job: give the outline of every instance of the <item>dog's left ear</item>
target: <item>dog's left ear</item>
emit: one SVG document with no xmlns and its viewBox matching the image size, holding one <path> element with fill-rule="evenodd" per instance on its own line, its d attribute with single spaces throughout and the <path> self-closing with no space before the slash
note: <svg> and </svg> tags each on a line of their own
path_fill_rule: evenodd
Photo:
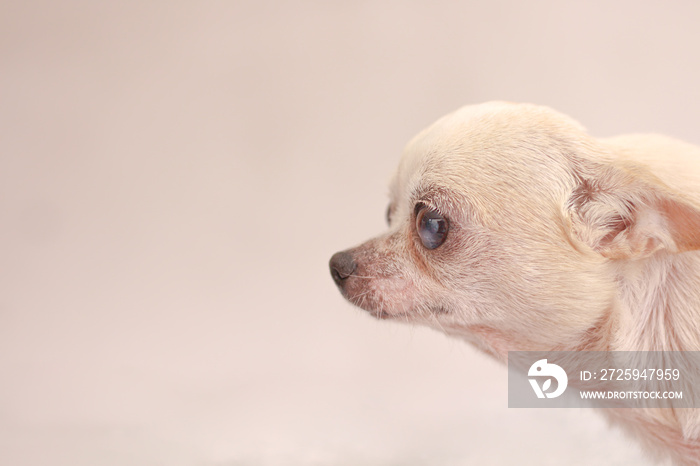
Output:
<svg viewBox="0 0 700 466">
<path fill-rule="evenodd" d="M 669 188 L 644 169 L 632 166 L 599 165 L 585 170 L 586 175 L 579 176 L 578 184 L 572 193 L 566 206 L 571 223 L 572 235 L 606 258 L 613 259 L 637 259 L 646 257 L 663 248 L 671 252 L 681 252 L 700 249 L 700 208 L 678 193 Z"/>
</svg>

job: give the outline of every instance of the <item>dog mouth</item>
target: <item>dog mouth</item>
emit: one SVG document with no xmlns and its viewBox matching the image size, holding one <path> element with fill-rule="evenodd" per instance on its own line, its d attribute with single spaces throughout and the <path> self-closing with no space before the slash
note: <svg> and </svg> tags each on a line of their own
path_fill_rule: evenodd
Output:
<svg viewBox="0 0 700 466">
<path fill-rule="evenodd" d="M 412 320 L 416 317 L 441 314 L 447 312 L 443 309 L 433 309 L 427 306 L 423 306 L 415 300 L 416 291 L 410 282 L 400 275 L 370 273 L 357 263 L 354 257 L 346 252 L 334 254 L 329 263 L 332 277 L 343 297 L 353 305 L 359 307 L 375 318 L 381 320 L 393 320 L 397 319 Z M 420 309 L 415 309 L 417 304 Z"/>
<path fill-rule="evenodd" d="M 451 313 L 449 309 L 443 306 L 432 306 L 420 312 L 416 309 L 411 309 L 407 311 L 399 312 L 389 312 L 385 310 L 371 307 L 367 301 L 360 299 L 347 298 L 354 305 L 365 311 L 371 316 L 380 320 L 413 319 L 417 317 L 429 318 L 433 318 Z"/>
</svg>

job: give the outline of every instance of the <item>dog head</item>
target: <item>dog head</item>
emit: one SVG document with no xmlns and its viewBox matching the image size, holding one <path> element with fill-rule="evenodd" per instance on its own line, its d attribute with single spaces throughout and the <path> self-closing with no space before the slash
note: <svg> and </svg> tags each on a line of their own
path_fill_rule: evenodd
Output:
<svg viewBox="0 0 700 466">
<path fill-rule="evenodd" d="M 393 319 L 422 324 L 469 339 L 480 348 L 503 359 L 508 350 L 576 349 L 603 339 L 616 303 L 616 277 L 620 260 L 635 261 L 664 248 L 672 252 L 697 248 L 699 240 L 687 232 L 700 230 L 700 213 L 668 191 L 648 174 L 627 169 L 606 146 L 587 135 L 578 123 L 547 108 L 521 104 L 492 103 L 465 107 L 441 119 L 416 136 L 406 147 L 390 189 L 387 232 L 354 248 L 335 254 L 330 261 L 331 275 L 346 299 L 380 319 Z"/>
</svg>

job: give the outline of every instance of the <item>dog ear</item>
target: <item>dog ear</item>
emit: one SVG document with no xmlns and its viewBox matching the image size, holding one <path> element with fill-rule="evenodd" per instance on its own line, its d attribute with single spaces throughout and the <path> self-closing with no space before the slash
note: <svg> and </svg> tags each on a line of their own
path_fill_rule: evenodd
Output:
<svg viewBox="0 0 700 466">
<path fill-rule="evenodd" d="M 700 208 L 678 193 L 673 191 L 643 169 L 632 166 L 599 166 L 584 170 L 588 174 L 578 177 L 578 183 L 567 202 L 567 210 L 571 221 L 572 235 L 606 258 L 613 259 L 635 259 L 647 257 L 663 248 L 673 253 L 700 249 Z"/>
</svg>

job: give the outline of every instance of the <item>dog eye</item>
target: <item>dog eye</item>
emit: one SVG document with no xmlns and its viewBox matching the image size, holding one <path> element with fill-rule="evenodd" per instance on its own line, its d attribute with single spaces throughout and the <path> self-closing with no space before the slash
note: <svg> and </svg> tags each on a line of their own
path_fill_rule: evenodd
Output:
<svg viewBox="0 0 700 466">
<path fill-rule="evenodd" d="M 428 249 L 434 249 L 440 246 L 445 241 L 448 230 L 448 222 L 442 215 L 435 210 L 429 208 L 423 204 L 420 203 L 416 205 L 416 229 L 423 245 Z"/>
<path fill-rule="evenodd" d="M 385 216 L 386 221 L 389 226 L 391 225 L 391 214 L 392 212 L 391 205 L 388 205 L 387 208 Z"/>
</svg>

